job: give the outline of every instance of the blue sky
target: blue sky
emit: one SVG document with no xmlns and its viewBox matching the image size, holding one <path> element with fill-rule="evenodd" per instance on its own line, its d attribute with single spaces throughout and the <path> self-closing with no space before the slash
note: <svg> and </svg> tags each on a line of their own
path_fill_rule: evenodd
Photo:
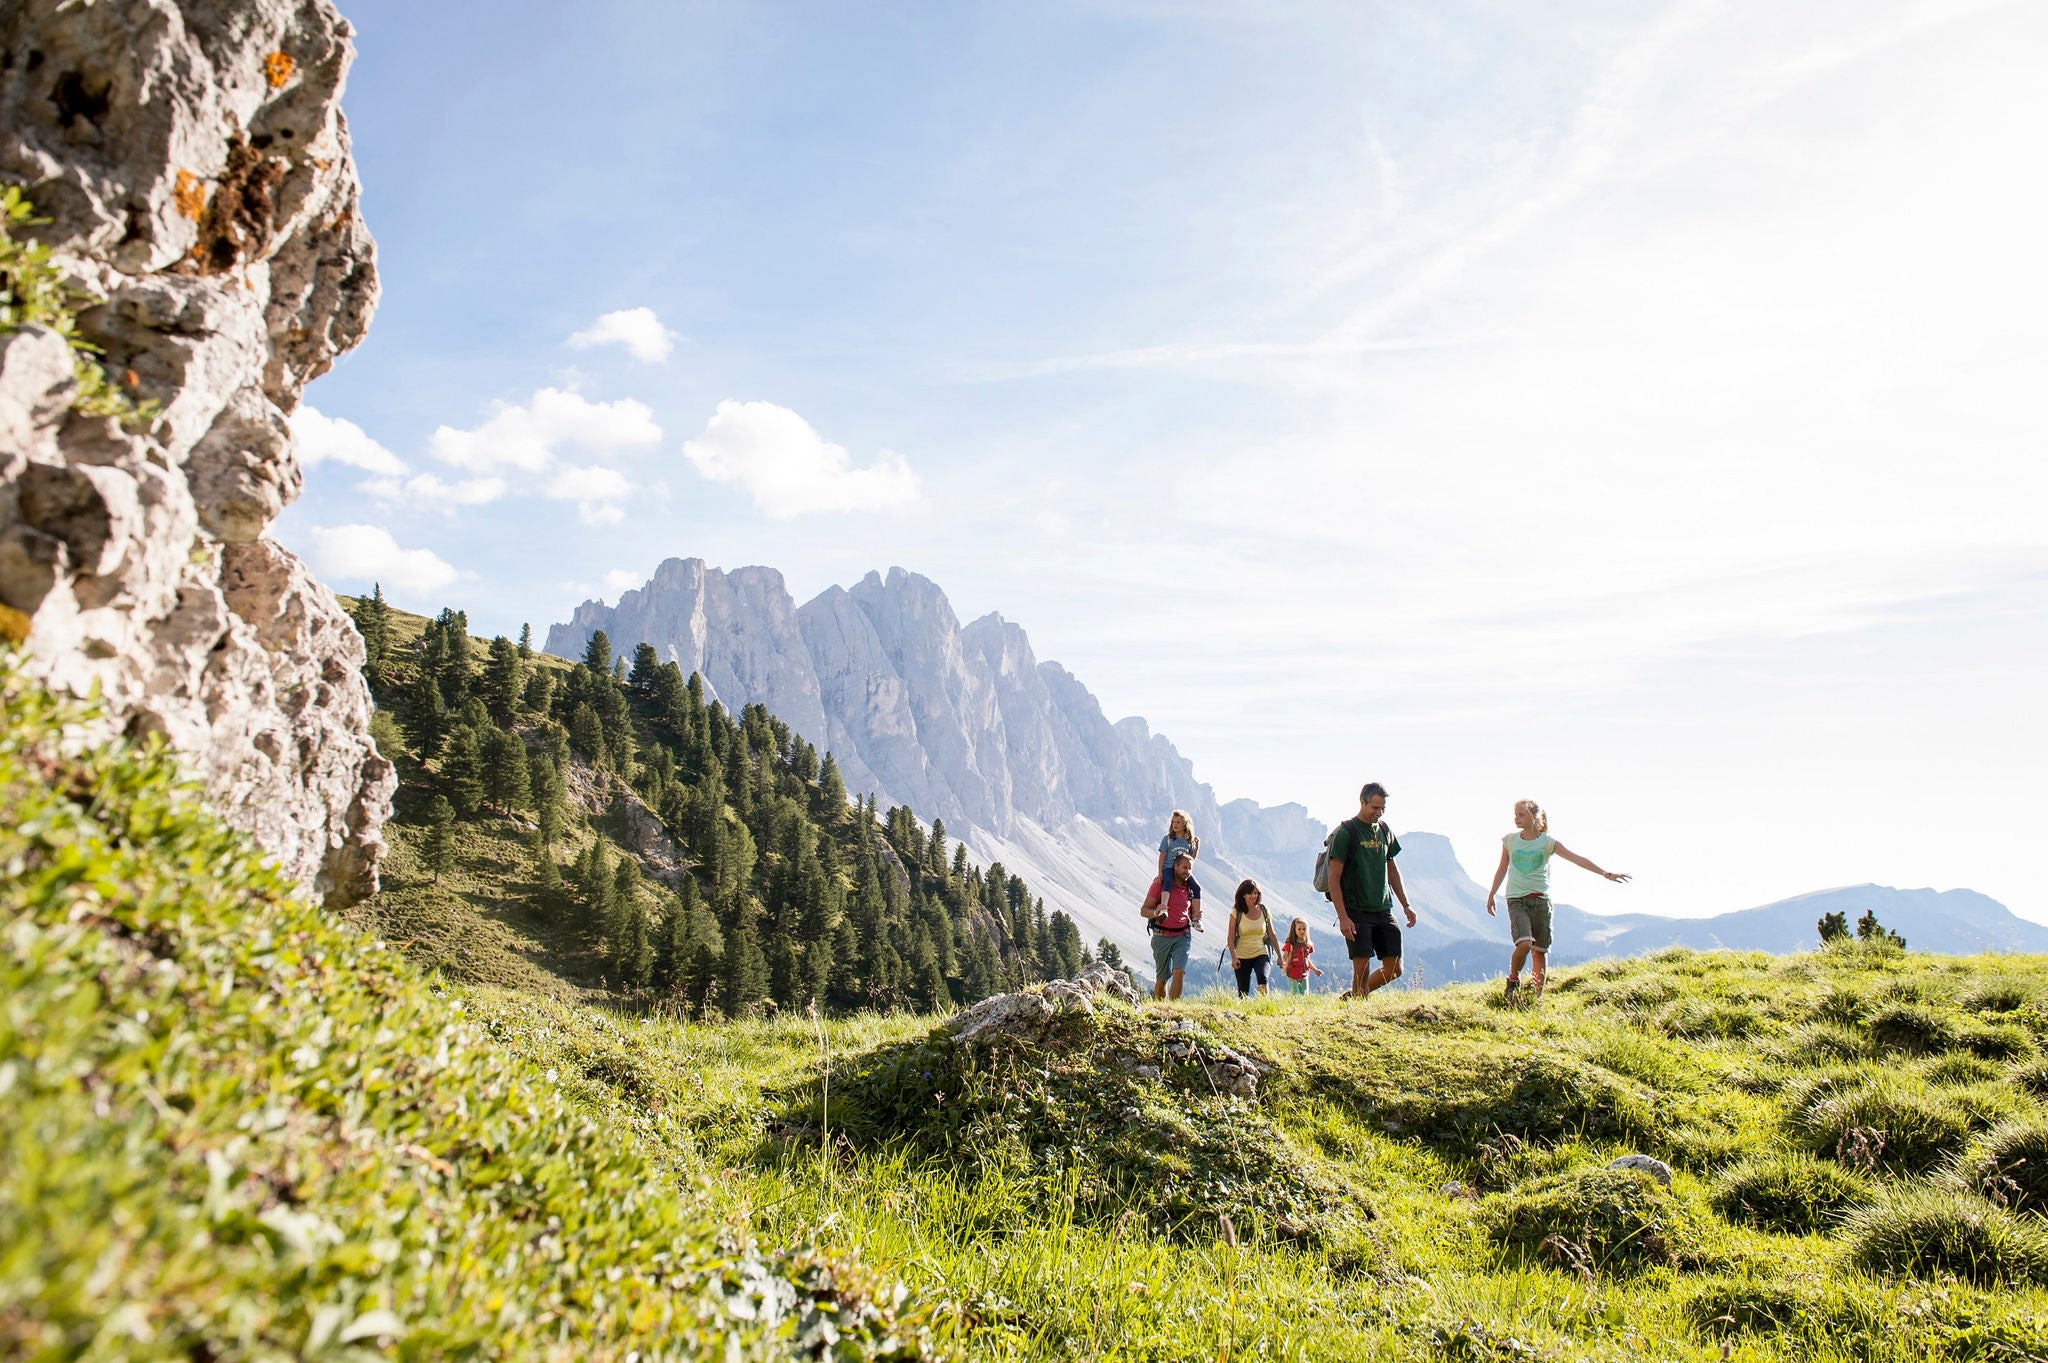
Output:
<svg viewBox="0 0 2048 1363">
<path fill-rule="evenodd" d="M 999 609 L 1121 714 L 1145 714 L 1224 796 L 1299 801 L 1333 819 L 1366 774 L 1394 787 L 1396 824 L 1446 831 L 1478 873 L 1517 796 L 1543 799 L 1565 840 L 1639 881 L 1566 887 L 1588 907 L 1706 913 L 1853 881 L 1977 888 L 2048 920 L 2037 871 L 2048 726 L 2034 693 L 2048 660 L 2048 262 L 2039 148 L 2048 144 L 2048 9 L 2020 2 L 1699 3 L 1659 5 L 1137 4 L 998 6 L 543 5 L 347 4 L 360 48 L 346 99 L 385 291 L 369 340 L 307 392 L 308 490 L 276 530 L 344 590 L 376 577 L 407 607 L 462 604 L 485 630 L 542 629 L 589 595 L 613 599 L 670 554 L 782 568 L 798 598 L 897 563 L 942 583 L 964 618 Z"/>
</svg>

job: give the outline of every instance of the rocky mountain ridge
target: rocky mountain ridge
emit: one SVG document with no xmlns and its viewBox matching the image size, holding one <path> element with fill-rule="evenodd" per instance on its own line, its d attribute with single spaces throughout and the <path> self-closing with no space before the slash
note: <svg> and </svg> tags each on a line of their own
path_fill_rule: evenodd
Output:
<svg viewBox="0 0 2048 1363">
<path fill-rule="evenodd" d="M 358 209 L 359 187 L 339 100 L 352 53 L 351 29 L 327 0 L 137 0 L 119 5 L 28 3 L 0 8 L 0 180 L 32 201 L 36 220 L 9 224 L 10 237 L 38 242 L 63 278 L 41 310 L 17 306 L 15 330 L 0 332 L 0 618 L 45 681 L 78 693 L 98 687 L 112 725 L 131 735 L 163 734 L 205 785 L 212 802 L 317 895 L 338 906 L 372 893 L 395 776 L 369 739 L 361 641 L 331 592 L 264 531 L 302 486 L 287 418 L 306 384 L 363 336 L 378 296 L 373 244 Z M 81 381 L 117 388 L 132 419 L 81 411 Z M 18 306 L 21 280 L 3 281 Z"/>
<path fill-rule="evenodd" d="M 1093 935 L 1109 936 L 1131 951 L 1145 942 L 1134 908 L 1153 871 L 1156 845 L 1170 810 L 1185 809 L 1204 838 L 1201 873 L 1212 894 L 1225 896 L 1244 873 L 1276 884 L 1281 902 L 1303 880 L 1326 831 L 1298 804 L 1268 809 L 1245 800 L 1223 805 L 1169 740 L 1136 717 L 1112 722 L 1086 687 L 1059 663 L 1038 659 L 1023 628 L 993 612 L 963 626 L 939 586 L 902 568 L 870 573 L 850 588 L 831 587 L 799 607 L 777 571 L 763 567 L 716 570 L 697 558 L 663 561 L 645 587 L 624 592 L 614 606 L 589 600 L 547 633 L 547 652 L 576 658 L 599 629 L 621 653 L 648 642 L 662 659 L 703 677 L 711 694 L 731 708 L 758 702 L 837 759 L 849 787 L 942 819 L 981 861 L 998 861 L 1024 875 Z"/>
</svg>

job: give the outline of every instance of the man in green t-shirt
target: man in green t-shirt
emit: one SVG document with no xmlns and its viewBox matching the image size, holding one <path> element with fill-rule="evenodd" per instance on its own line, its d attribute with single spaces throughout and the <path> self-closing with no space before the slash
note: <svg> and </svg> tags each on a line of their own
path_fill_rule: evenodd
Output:
<svg viewBox="0 0 2048 1363">
<path fill-rule="evenodd" d="M 1401 928 L 1394 923 L 1391 904 L 1397 897 L 1409 928 L 1417 924 L 1395 861 L 1401 845 L 1382 819 L 1388 799 L 1384 786 L 1372 781 L 1361 788 L 1359 816 L 1338 825 L 1328 844 L 1328 887 L 1340 930 L 1347 943 L 1353 967 L 1353 984 L 1346 996 L 1362 998 L 1402 975 Z M 1374 956 L 1380 958 L 1377 970 L 1370 967 Z"/>
</svg>

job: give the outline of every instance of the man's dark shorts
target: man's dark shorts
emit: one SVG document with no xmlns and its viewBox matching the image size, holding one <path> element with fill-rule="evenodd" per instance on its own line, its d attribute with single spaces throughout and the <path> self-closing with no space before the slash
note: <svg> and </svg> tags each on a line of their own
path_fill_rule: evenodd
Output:
<svg viewBox="0 0 2048 1363">
<path fill-rule="evenodd" d="M 1394 922 L 1369 922 L 1354 920 L 1356 935 L 1347 942 L 1350 959 L 1358 960 L 1376 957 L 1380 959 L 1399 959 L 1402 954 L 1402 931 Z"/>
</svg>

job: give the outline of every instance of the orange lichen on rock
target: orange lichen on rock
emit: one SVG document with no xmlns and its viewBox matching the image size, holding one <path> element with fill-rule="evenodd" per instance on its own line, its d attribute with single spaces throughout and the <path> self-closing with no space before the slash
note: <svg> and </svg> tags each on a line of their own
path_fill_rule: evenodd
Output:
<svg viewBox="0 0 2048 1363">
<path fill-rule="evenodd" d="M 207 197 L 204 181 L 187 170 L 179 169 L 176 174 L 173 196 L 176 208 L 185 217 L 194 221 L 200 220 L 205 212 Z"/>
<path fill-rule="evenodd" d="M 296 61 L 284 51 L 273 51 L 263 59 L 263 69 L 267 82 L 272 89 L 280 89 L 290 80 L 296 69 Z"/>
</svg>

